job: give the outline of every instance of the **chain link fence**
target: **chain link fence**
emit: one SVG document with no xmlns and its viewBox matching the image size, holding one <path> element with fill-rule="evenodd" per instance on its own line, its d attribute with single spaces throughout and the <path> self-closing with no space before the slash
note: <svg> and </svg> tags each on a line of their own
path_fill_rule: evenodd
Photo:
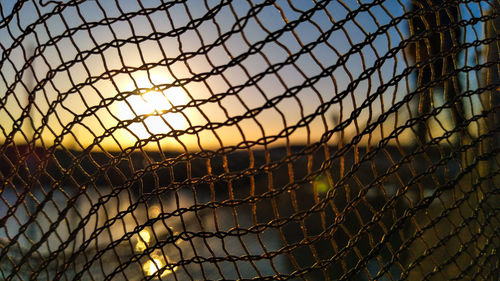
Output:
<svg viewBox="0 0 500 281">
<path fill-rule="evenodd" d="M 281 1 L 208 0 L 106 1 L 0 0 L 0 280 L 461 280 L 500 280 L 500 185 L 499 146 L 500 102 L 499 55 L 500 1 L 393 0 L 355 1 Z"/>
</svg>

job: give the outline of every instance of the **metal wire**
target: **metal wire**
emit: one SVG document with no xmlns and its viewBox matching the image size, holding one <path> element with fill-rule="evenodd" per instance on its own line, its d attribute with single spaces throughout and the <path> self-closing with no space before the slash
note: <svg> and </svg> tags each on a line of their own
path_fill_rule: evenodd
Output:
<svg viewBox="0 0 500 281">
<path fill-rule="evenodd" d="M 500 192 L 499 139 L 500 133 L 499 26 L 500 1 L 382 1 L 224 1 L 21 1 L 0 1 L 0 182 L 0 280 L 439 280 L 500 280 Z"/>
</svg>

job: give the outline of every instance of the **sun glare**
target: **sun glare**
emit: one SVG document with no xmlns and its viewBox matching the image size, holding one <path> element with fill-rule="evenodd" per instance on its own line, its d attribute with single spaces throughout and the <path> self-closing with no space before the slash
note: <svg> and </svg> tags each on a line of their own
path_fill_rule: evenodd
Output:
<svg viewBox="0 0 500 281">
<path fill-rule="evenodd" d="M 181 113 L 166 112 L 174 106 L 182 105 L 186 103 L 186 97 L 181 88 L 176 87 L 172 87 L 162 91 L 156 90 L 155 85 L 166 84 L 167 79 L 155 76 L 151 77 L 151 82 L 146 76 L 139 79 L 134 79 L 138 87 L 133 83 L 127 87 L 128 91 L 138 90 L 137 94 L 127 97 L 126 100 L 121 102 L 119 108 L 119 115 L 122 120 L 132 120 L 139 116 L 143 117 L 143 121 L 137 120 L 127 126 L 127 130 L 136 138 L 141 139 L 145 139 L 156 134 L 164 134 L 174 130 L 178 130 L 186 128 L 187 124 L 187 118 Z"/>
<path fill-rule="evenodd" d="M 158 250 L 152 252 L 147 260 L 142 264 L 142 268 L 144 272 L 147 276 L 160 275 L 158 276 L 163 277 L 176 271 L 178 266 L 172 267 L 164 268 L 167 264 L 167 260 L 165 256 Z M 135 248 L 136 252 L 140 253 L 145 251 L 148 247 L 150 243 L 151 239 L 151 235 L 148 230 L 144 229 L 139 232 L 137 239 L 137 242 Z M 161 274 L 159 274 L 159 270 L 163 270 Z"/>
<path fill-rule="evenodd" d="M 150 241 L 150 236 L 149 232 L 145 229 L 141 231 L 140 230 L 139 236 L 141 237 L 137 239 L 137 243 L 135 247 L 135 250 L 139 252 L 146 250 Z"/>
<path fill-rule="evenodd" d="M 163 277 L 172 273 L 176 271 L 177 267 L 172 268 L 174 269 L 164 269 L 165 265 L 166 265 L 162 260 L 161 258 L 155 255 L 153 255 L 150 260 L 149 260 L 143 264 L 143 269 L 146 275 L 149 276 L 158 275 L 159 271 L 163 268 L 163 272 L 160 275 L 160 277 Z"/>
</svg>

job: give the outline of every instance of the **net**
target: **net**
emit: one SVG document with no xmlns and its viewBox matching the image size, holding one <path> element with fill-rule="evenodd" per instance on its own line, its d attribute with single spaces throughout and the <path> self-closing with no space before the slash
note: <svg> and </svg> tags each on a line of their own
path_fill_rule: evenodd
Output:
<svg viewBox="0 0 500 281">
<path fill-rule="evenodd" d="M 21 0 L 0 2 L 0 280 L 460 280 L 497 280 L 500 276 L 500 204 L 499 111 L 499 1 L 430 1 L 424 0 L 324 1 L 243 1 L 172 0 L 142 1 Z"/>
</svg>

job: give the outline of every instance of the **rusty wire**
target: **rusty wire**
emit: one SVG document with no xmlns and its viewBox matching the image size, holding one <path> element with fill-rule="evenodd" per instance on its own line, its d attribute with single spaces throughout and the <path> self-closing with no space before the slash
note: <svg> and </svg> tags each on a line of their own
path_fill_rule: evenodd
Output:
<svg viewBox="0 0 500 281">
<path fill-rule="evenodd" d="M 499 106 L 498 36 L 500 5 L 498 1 L 324 1 L 117 1 L 0 1 L 0 141 L 0 280 L 451 280 L 498 280 L 500 276 L 500 231 Z M 148 103 L 151 92 L 161 97 Z M 137 104 L 153 106 L 145 109 Z"/>
</svg>

